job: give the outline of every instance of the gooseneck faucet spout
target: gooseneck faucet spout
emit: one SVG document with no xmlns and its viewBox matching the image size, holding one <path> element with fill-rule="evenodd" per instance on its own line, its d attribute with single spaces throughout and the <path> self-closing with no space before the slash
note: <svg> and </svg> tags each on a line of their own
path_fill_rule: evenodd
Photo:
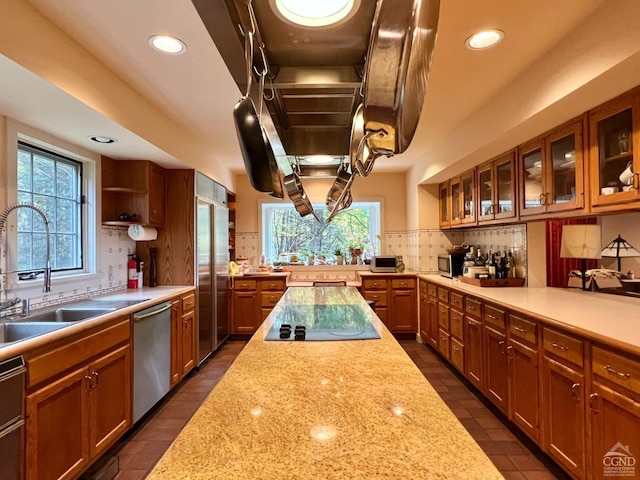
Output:
<svg viewBox="0 0 640 480">
<path fill-rule="evenodd" d="M 0 216 L 0 251 L 1 253 L 4 246 L 4 241 L 3 232 L 8 214 L 17 209 L 22 208 L 26 208 L 31 209 L 37 213 L 42 217 L 45 226 L 46 234 L 46 263 L 44 271 L 44 281 L 43 292 L 51 292 L 51 277 L 50 254 L 50 231 L 49 222 L 43 210 L 33 205 L 24 203 L 16 203 L 8 206 Z"/>
</svg>

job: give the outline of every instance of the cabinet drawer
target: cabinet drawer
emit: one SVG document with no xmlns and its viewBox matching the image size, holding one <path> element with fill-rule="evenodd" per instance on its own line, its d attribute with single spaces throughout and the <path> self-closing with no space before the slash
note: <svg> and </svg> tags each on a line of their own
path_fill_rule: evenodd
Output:
<svg viewBox="0 0 640 480">
<path fill-rule="evenodd" d="M 458 310 L 462 310 L 464 308 L 463 305 L 463 295 L 452 291 L 451 293 L 450 291 L 450 298 L 449 302 L 452 307 L 456 307 Z"/>
<path fill-rule="evenodd" d="M 462 343 L 455 338 L 451 337 L 450 340 L 450 361 L 461 373 L 464 369 L 464 347 Z"/>
<path fill-rule="evenodd" d="M 442 304 L 438 304 L 438 320 L 440 328 L 449 331 L 449 306 Z"/>
<path fill-rule="evenodd" d="M 247 291 L 256 290 L 257 288 L 257 281 L 255 280 L 240 280 L 236 279 L 234 283 L 234 289 L 240 291 Z"/>
<path fill-rule="evenodd" d="M 447 303 L 449 302 L 449 290 L 445 288 L 441 287 L 438 287 L 438 297 L 439 301 Z"/>
<path fill-rule="evenodd" d="M 506 325 L 505 321 L 506 317 L 505 311 L 501 310 L 494 306 L 486 304 L 485 307 L 485 312 L 484 319 L 485 317 L 485 322 L 504 330 Z"/>
<path fill-rule="evenodd" d="M 285 291 L 285 281 L 281 279 L 276 280 L 263 280 L 260 282 L 261 290 L 264 291 Z"/>
<path fill-rule="evenodd" d="M 261 307 L 271 307 L 275 306 L 281 297 L 283 296 L 284 292 L 279 292 L 275 291 L 273 292 L 262 292 L 261 297 L 262 295 L 262 300 Z"/>
<path fill-rule="evenodd" d="M 27 378 L 27 389 L 66 370 L 88 361 L 92 358 L 120 344 L 129 340 L 131 326 L 129 317 L 125 317 L 120 322 L 97 332 L 60 346 L 55 349 L 33 358 L 27 358 L 28 373 Z"/>
<path fill-rule="evenodd" d="M 482 318 L 481 317 L 481 302 L 477 300 L 467 297 L 465 300 L 465 313 L 478 319 Z"/>
<path fill-rule="evenodd" d="M 404 278 L 400 279 L 392 279 L 391 282 L 392 289 L 414 289 L 415 287 L 415 279 L 413 278 Z"/>
<path fill-rule="evenodd" d="M 549 353 L 566 360 L 578 366 L 582 367 L 584 363 L 583 358 L 583 350 L 584 346 L 582 341 L 577 339 L 550 329 L 544 327 L 543 334 L 543 341 L 545 352 Z"/>
<path fill-rule="evenodd" d="M 593 346 L 592 351 L 592 370 L 594 375 L 606 379 L 635 393 L 640 395 L 640 364 L 637 359 L 633 359 L 600 347 Z"/>
<path fill-rule="evenodd" d="M 387 280 L 378 278 L 375 279 L 371 278 L 365 278 L 363 281 L 363 290 L 387 290 Z"/>
<path fill-rule="evenodd" d="M 522 340 L 534 345 L 537 343 L 537 324 L 534 322 L 512 314 L 509 314 L 509 331 L 511 336 Z"/>
<path fill-rule="evenodd" d="M 429 296 L 434 297 L 434 298 L 437 297 L 437 286 L 434 284 L 428 284 L 427 287 L 427 291 Z"/>
<path fill-rule="evenodd" d="M 182 306 L 182 312 L 185 313 L 194 309 L 195 305 L 195 294 L 190 294 L 181 298 Z"/>
<path fill-rule="evenodd" d="M 450 331 L 453 336 L 459 339 L 463 339 L 463 326 L 464 318 L 463 320 L 464 315 L 459 311 L 455 309 L 451 308 L 450 313 Z"/>
<path fill-rule="evenodd" d="M 375 302 L 375 308 L 382 307 L 387 307 L 387 297 L 386 292 L 377 292 L 373 291 L 371 292 L 364 292 L 364 296 L 365 300 L 370 300 Z"/>
</svg>

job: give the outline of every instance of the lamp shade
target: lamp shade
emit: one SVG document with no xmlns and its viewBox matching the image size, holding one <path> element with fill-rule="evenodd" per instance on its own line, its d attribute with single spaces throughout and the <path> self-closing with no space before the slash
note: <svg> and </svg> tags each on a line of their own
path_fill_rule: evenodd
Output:
<svg viewBox="0 0 640 480">
<path fill-rule="evenodd" d="M 601 229 L 599 225 L 586 224 L 588 225 L 563 225 L 562 235 L 560 257 L 564 258 L 597 259 L 601 258 Z"/>
<path fill-rule="evenodd" d="M 618 237 L 602 249 L 601 253 L 602 257 L 640 257 L 640 253 L 619 235 Z"/>
</svg>

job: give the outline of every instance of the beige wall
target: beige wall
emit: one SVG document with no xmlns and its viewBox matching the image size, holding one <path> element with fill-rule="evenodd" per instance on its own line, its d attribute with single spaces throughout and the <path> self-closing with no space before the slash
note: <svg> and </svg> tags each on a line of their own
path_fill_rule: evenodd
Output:
<svg viewBox="0 0 640 480">
<path fill-rule="evenodd" d="M 383 232 L 392 231 L 407 231 L 407 200 L 405 178 L 405 173 L 373 173 L 365 178 L 356 178 L 353 183 L 352 192 L 354 201 L 365 201 L 380 200 L 382 204 L 382 223 L 381 228 Z M 268 195 L 255 191 L 250 184 L 248 177 L 244 174 L 236 175 L 237 214 L 236 226 L 238 232 L 259 232 L 259 221 L 258 217 L 261 201 L 277 202 L 278 200 Z M 315 179 L 303 178 L 302 183 L 306 193 L 313 202 L 325 203 L 326 196 L 334 180 L 330 178 Z M 285 198 L 282 202 L 290 202 L 285 192 Z"/>
</svg>

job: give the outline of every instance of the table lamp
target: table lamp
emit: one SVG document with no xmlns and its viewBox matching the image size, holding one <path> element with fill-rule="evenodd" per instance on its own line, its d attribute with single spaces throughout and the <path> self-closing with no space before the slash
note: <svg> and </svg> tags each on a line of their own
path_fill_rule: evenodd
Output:
<svg viewBox="0 0 640 480">
<path fill-rule="evenodd" d="M 581 259 L 581 267 L 582 289 L 586 291 L 586 259 L 597 259 L 601 258 L 601 229 L 599 225 L 587 224 L 581 225 L 564 225 L 562 231 L 560 258 L 572 258 Z"/>
<path fill-rule="evenodd" d="M 602 249 L 601 254 L 602 257 L 613 257 L 617 258 L 617 270 L 621 273 L 621 257 L 640 257 L 640 253 L 619 235 L 612 242 Z"/>
</svg>

